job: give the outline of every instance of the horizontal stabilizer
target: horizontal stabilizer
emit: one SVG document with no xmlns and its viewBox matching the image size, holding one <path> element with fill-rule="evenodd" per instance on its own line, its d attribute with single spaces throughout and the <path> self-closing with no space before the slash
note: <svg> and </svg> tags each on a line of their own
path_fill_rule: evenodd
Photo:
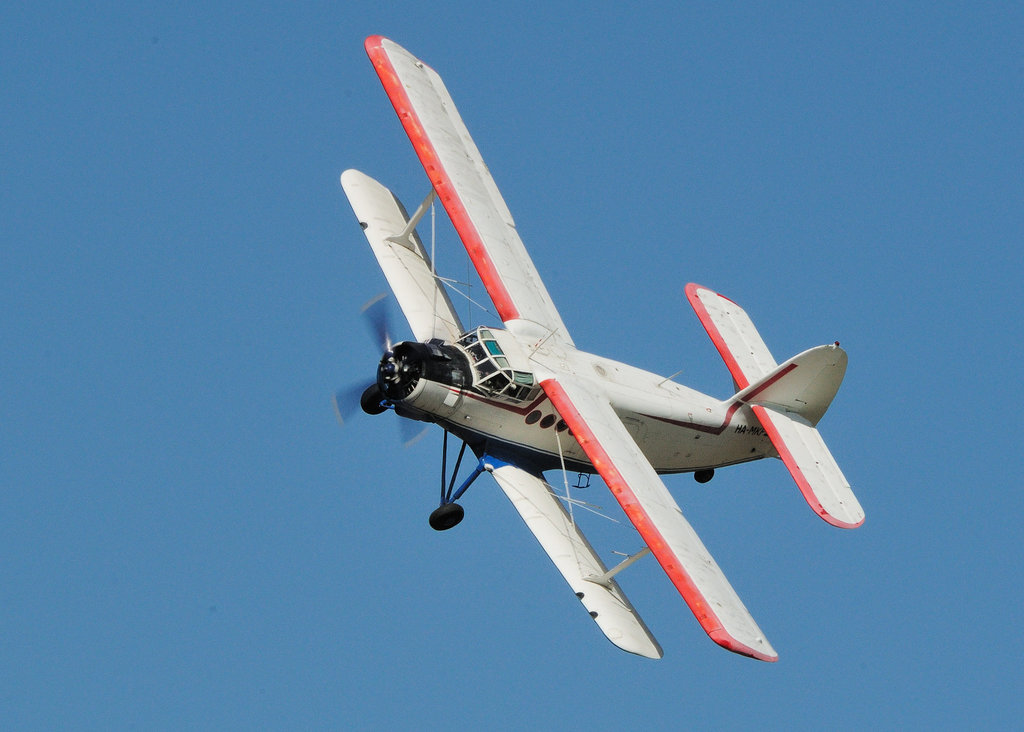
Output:
<svg viewBox="0 0 1024 732">
<path fill-rule="evenodd" d="M 752 409 L 793 477 L 805 499 L 814 511 L 828 523 L 841 528 L 856 528 L 862 524 L 865 518 L 864 512 L 844 475 L 825 444 L 818 430 L 804 421 L 799 416 L 788 414 L 755 404 Z"/>
<path fill-rule="evenodd" d="M 356 170 L 346 170 L 341 177 L 342 186 L 378 262 L 417 340 L 424 342 L 436 337 L 451 342 L 457 340 L 463 329 L 447 293 L 432 272 L 430 259 L 414 229 L 409 226 L 409 218 L 403 206 L 390 190 L 372 178 Z"/>
<path fill-rule="evenodd" d="M 691 283 L 686 286 L 687 298 L 726 364 L 738 389 L 743 389 L 773 372 L 777 365 L 769 350 L 746 312 L 731 300 L 709 289 Z"/>
<path fill-rule="evenodd" d="M 544 480 L 540 477 L 520 468 L 486 457 L 495 479 L 603 633 L 617 646 L 629 652 L 654 659 L 662 658 L 662 650 L 615 581 L 607 576 L 607 568 Z"/>
</svg>

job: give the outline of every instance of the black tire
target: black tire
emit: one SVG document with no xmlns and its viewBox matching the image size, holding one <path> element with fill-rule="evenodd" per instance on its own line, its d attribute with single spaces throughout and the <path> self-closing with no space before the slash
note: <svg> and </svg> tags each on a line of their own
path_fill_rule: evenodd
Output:
<svg viewBox="0 0 1024 732">
<path fill-rule="evenodd" d="M 714 476 L 714 469 L 702 469 L 694 472 L 694 477 L 697 482 L 703 484 L 709 482 Z"/>
<path fill-rule="evenodd" d="M 383 413 L 387 408 L 382 405 L 383 396 L 379 388 L 376 384 L 371 384 L 363 393 L 360 399 L 360 406 L 364 412 L 371 415 L 375 415 Z"/>
<path fill-rule="evenodd" d="M 430 515 L 429 520 L 430 525 L 434 530 L 439 531 L 447 530 L 455 526 L 462 521 L 464 514 L 464 510 L 461 505 L 454 503 L 450 503 L 441 506 L 433 511 Z"/>
</svg>

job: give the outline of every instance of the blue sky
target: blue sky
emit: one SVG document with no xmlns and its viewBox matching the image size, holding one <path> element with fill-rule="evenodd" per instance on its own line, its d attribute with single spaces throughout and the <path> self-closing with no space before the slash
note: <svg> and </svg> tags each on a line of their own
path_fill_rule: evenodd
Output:
<svg viewBox="0 0 1024 732">
<path fill-rule="evenodd" d="M 1020 723 L 1022 462 L 1016 420 L 1022 333 L 1024 11 L 1016 4 L 690 4 L 659 12 L 620 4 L 336 3 L 193 5 L 105 2 L 92 5 L 7 3 L 0 12 L 0 308 L 0 720 L 6 728 L 558 728 L 1006 728 Z M 439 535 L 425 521 L 436 500 L 440 433 L 401 450 L 392 414 L 336 425 L 330 401 L 335 388 L 371 378 L 376 360 L 358 309 L 385 286 L 337 181 L 352 166 L 384 181 L 412 206 L 428 191 L 425 178 L 362 49 L 369 33 L 389 35 L 440 71 L 516 217 L 520 232 L 579 347 L 652 369 L 723 398 L 731 380 L 682 293 L 689 280 L 717 289 L 745 306 L 778 358 L 839 339 L 851 355 L 847 378 L 821 428 L 868 514 L 860 530 L 840 532 L 814 517 L 778 460 L 734 467 L 703 487 L 684 475 L 666 482 L 781 656 L 775 665 L 730 655 L 710 642 L 652 559 L 630 568 L 621 583 L 666 651 L 658 663 L 622 654 L 601 637 L 490 478 L 479 481 L 465 497 L 466 521 Z M 640 548 L 631 530 L 596 517 L 587 528 L 604 554 Z M 438 226 L 439 267 L 460 277 L 467 264 L 449 227 Z M 612 501 L 597 480 L 585 497 L 607 507 Z"/>
</svg>

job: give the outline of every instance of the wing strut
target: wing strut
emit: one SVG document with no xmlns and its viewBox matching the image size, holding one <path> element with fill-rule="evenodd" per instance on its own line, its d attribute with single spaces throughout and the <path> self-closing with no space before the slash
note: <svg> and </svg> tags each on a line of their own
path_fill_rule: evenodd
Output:
<svg viewBox="0 0 1024 732">
<path fill-rule="evenodd" d="M 412 235 L 421 220 L 430 207 L 436 197 L 436 193 L 432 188 L 421 204 L 417 209 L 402 232 L 393 236 L 387 237 L 386 241 L 388 241 L 405 246 L 410 249 L 414 249 L 414 245 L 412 239 Z M 431 253 L 431 260 L 433 263 L 433 250 Z"/>
<path fill-rule="evenodd" d="M 638 552 L 628 557 L 613 568 L 600 575 L 596 576 L 584 577 L 588 581 L 597 584 L 607 586 L 610 580 L 621 571 L 627 568 L 643 557 L 651 553 L 650 547 L 645 547 Z"/>
</svg>

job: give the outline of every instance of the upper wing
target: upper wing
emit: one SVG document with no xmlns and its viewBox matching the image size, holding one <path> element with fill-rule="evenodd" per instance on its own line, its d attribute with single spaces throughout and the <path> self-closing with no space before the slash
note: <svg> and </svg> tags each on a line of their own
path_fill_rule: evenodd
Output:
<svg viewBox="0 0 1024 732">
<path fill-rule="evenodd" d="M 463 328 L 446 292 L 431 271 L 430 259 L 414 229 L 405 237 L 400 236 L 408 229 L 409 218 L 404 208 L 391 191 L 375 180 L 357 170 L 346 170 L 341 177 L 341 183 L 374 254 L 417 340 L 424 341 L 437 337 L 453 343 L 461 335 Z"/>
<path fill-rule="evenodd" d="M 661 649 L 614 579 L 606 577 L 607 568 L 542 477 L 516 466 L 487 457 L 494 478 L 540 543 L 566 581 L 605 635 L 617 646 L 629 652 L 655 659 L 662 658 Z"/>
<path fill-rule="evenodd" d="M 606 399 L 571 376 L 543 379 L 542 387 L 577 440 L 704 629 L 715 642 L 732 651 L 766 661 L 776 661 L 777 655 L 695 532 L 683 516 L 678 506 Z"/>
<path fill-rule="evenodd" d="M 524 320 L 538 324 L 566 343 L 572 344 L 567 330 L 517 232 L 514 221 L 479 152 L 438 74 L 396 43 L 379 36 L 371 36 L 365 41 L 366 50 L 432 184 L 456 229 L 499 315 L 504 322 Z"/>
</svg>

